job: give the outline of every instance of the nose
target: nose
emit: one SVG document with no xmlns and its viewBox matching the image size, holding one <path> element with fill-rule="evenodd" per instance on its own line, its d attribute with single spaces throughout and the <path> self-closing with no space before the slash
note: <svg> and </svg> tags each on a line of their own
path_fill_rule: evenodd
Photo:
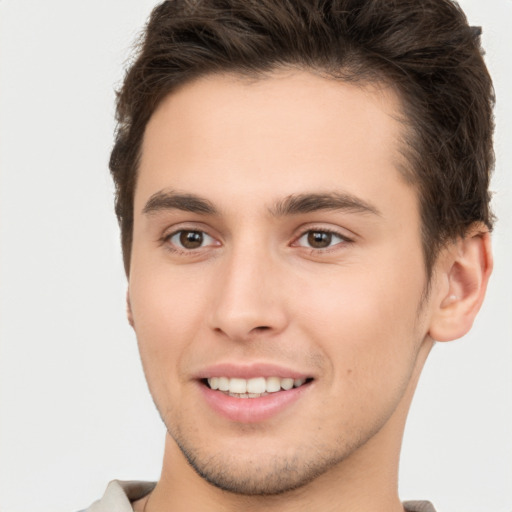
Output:
<svg viewBox="0 0 512 512">
<path fill-rule="evenodd" d="M 271 336 L 282 332 L 288 323 L 287 316 L 285 295 L 281 286 L 283 273 L 277 258 L 265 250 L 247 247 L 233 250 L 230 255 L 224 258 L 215 280 L 216 288 L 212 302 L 212 310 L 210 322 L 212 329 L 236 341 L 245 341 L 262 335 Z"/>
</svg>

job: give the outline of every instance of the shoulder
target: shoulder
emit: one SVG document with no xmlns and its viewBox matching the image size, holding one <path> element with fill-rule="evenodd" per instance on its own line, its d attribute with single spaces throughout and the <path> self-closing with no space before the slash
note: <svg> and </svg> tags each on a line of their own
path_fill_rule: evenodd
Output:
<svg viewBox="0 0 512 512">
<path fill-rule="evenodd" d="M 404 508 L 406 512 L 436 512 L 434 506 L 428 501 L 403 501 Z"/>
<path fill-rule="evenodd" d="M 132 502 L 142 498 L 152 491 L 156 484 L 155 482 L 135 481 L 126 481 L 114 480 L 109 483 L 105 492 L 101 499 L 95 502 L 88 508 L 80 512 L 133 512 Z"/>
</svg>

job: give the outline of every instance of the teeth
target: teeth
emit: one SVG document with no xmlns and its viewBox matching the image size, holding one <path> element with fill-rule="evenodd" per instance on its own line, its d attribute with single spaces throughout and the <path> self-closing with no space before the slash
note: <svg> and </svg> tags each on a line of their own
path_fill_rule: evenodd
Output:
<svg viewBox="0 0 512 512">
<path fill-rule="evenodd" d="M 288 390 L 293 388 L 294 383 L 294 379 L 290 378 L 286 378 L 281 380 L 281 386 L 284 390 Z"/>
<path fill-rule="evenodd" d="M 266 391 L 270 393 L 280 391 L 281 387 L 281 379 L 277 377 L 270 377 L 266 379 Z"/>
<path fill-rule="evenodd" d="M 265 392 L 266 391 L 266 379 L 262 377 L 258 377 L 260 378 L 254 378 L 247 380 L 247 392 L 251 394 L 260 394 Z"/>
<path fill-rule="evenodd" d="M 245 394 L 247 391 L 247 381 L 246 379 L 236 378 L 231 378 L 229 381 L 229 393 Z"/>
<path fill-rule="evenodd" d="M 270 393 L 278 392 L 282 389 L 287 390 L 303 385 L 306 379 L 299 379 L 272 377 L 258 377 L 249 379 L 220 377 L 214 377 L 207 379 L 211 389 L 227 392 L 229 395 L 241 398 L 255 398 Z"/>
<path fill-rule="evenodd" d="M 230 386 L 229 379 L 225 377 L 219 377 L 218 380 L 218 389 L 221 391 L 229 391 Z"/>
</svg>

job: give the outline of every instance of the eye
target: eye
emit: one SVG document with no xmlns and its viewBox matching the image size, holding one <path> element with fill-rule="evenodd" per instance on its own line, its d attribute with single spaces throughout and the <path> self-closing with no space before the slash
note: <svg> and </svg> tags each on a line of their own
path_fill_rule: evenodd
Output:
<svg viewBox="0 0 512 512">
<path fill-rule="evenodd" d="M 316 249 L 325 249 L 339 244 L 345 242 L 350 242 L 350 240 L 343 236 L 332 231 L 314 230 L 309 230 L 303 234 L 300 238 L 298 238 L 294 245 Z"/>
<path fill-rule="evenodd" d="M 194 230 L 180 230 L 167 237 L 167 240 L 174 246 L 180 249 L 189 250 L 195 250 L 206 246 L 217 245 L 217 244 L 214 238 L 202 231 Z"/>
</svg>

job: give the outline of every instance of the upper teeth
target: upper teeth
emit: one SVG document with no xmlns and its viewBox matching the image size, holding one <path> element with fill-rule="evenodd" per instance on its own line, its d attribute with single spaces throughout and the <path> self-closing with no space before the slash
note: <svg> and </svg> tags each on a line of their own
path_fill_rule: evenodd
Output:
<svg viewBox="0 0 512 512">
<path fill-rule="evenodd" d="M 210 387 L 215 390 L 224 391 L 230 393 L 243 394 L 247 393 L 254 394 L 270 393 L 282 390 L 288 390 L 292 388 L 301 386 L 305 381 L 305 379 L 282 378 L 276 377 L 258 377 L 249 379 L 221 377 L 213 377 L 207 379 Z"/>
</svg>

